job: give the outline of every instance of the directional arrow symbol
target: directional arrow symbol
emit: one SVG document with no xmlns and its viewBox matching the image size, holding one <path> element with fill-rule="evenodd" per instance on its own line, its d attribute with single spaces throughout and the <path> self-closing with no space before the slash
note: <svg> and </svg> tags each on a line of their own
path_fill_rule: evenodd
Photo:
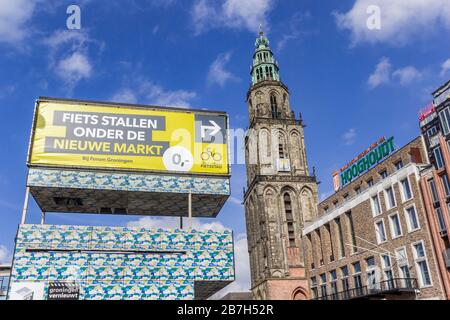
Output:
<svg viewBox="0 0 450 320">
<path fill-rule="evenodd" d="M 207 130 L 212 130 L 210 134 L 211 136 L 215 136 L 216 134 L 220 132 L 221 128 L 215 121 L 211 120 L 209 120 L 209 123 L 212 124 L 207 126 L 203 125 L 201 127 L 201 135 L 202 139 L 205 139 Z"/>
</svg>

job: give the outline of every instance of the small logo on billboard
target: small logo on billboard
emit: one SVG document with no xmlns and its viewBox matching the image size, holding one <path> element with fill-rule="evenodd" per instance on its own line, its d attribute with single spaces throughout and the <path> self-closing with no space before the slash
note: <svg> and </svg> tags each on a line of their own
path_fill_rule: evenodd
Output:
<svg viewBox="0 0 450 320">
<path fill-rule="evenodd" d="M 74 283 L 52 282 L 50 282 L 49 285 L 48 290 L 48 294 L 47 299 L 50 300 L 79 300 L 80 289 L 78 284 Z"/>
<path fill-rule="evenodd" d="M 339 172 L 337 171 L 336 170 L 333 174 L 333 181 L 334 191 L 337 192 L 340 188 L 340 181 Z"/>
</svg>

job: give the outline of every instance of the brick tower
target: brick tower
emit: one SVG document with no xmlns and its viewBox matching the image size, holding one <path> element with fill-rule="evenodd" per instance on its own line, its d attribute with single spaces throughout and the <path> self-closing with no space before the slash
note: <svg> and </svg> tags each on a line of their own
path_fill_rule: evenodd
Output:
<svg viewBox="0 0 450 320">
<path fill-rule="evenodd" d="M 251 71 L 252 83 L 247 95 L 250 126 L 246 142 L 247 186 L 244 197 L 249 251 L 251 268 L 252 290 L 255 299 L 270 300 L 284 299 L 289 300 L 293 299 L 300 300 L 309 298 L 303 255 L 302 230 L 304 223 L 313 220 L 317 215 L 317 185 L 315 173 L 310 174 L 308 169 L 304 139 L 304 127 L 300 116 L 297 120 L 291 108 L 288 88 L 280 79 L 278 64 L 275 60 L 267 38 L 261 30 L 256 42 Z"/>
</svg>

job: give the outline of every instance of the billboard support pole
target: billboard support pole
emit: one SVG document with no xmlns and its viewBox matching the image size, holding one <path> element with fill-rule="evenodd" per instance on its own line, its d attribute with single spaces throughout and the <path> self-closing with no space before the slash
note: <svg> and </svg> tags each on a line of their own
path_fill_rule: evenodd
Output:
<svg viewBox="0 0 450 320">
<path fill-rule="evenodd" d="M 26 191 L 25 196 L 23 209 L 22 214 L 21 225 L 25 224 L 26 218 L 28 207 L 30 188 L 31 187 L 26 187 Z"/>
<path fill-rule="evenodd" d="M 44 225 L 45 223 L 45 219 L 46 215 L 45 211 L 42 211 L 41 218 L 41 225 Z"/>
<path fill-rule="evenodd" d="M 180 228 L 182 231 L 183 227 L 183 218 L 184 217 L 180 216 Z"/>
<path fill-rule="evenodd" d="M 189 227 L 191 230 L 192 226 L 192 193 L 190 189 L 188 196 L 188 215 Z"/>
</svg>

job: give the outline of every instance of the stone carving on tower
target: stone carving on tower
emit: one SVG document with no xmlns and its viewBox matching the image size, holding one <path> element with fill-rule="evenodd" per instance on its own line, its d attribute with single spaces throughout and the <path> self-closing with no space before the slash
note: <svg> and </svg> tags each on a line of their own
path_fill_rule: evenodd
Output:
<svg viewBox="0 0 450 320">
<path fill-rule="evenodd" d="M 309 299 L 308 281 L 305 276 L 302 237 L 302 229 L 305 223 L 314 219 L 317 215 L 317 184 L 315 173 L 309 174 L 304 138 L 304 128 L 302 118 L 296 119 L 290 104 L 288 87 L 281 81 L 279 67 L 269 46 L 269 41 L 261 30 L 256 42 L 251 71 L 252 83 L 247 95 L 250 126 L 246 141 L 247 189 L 244 195 L 248 243 L 251 269 L 252 291 L 255 299 L 271 300 L 282 299 Z"/>
</svg>

